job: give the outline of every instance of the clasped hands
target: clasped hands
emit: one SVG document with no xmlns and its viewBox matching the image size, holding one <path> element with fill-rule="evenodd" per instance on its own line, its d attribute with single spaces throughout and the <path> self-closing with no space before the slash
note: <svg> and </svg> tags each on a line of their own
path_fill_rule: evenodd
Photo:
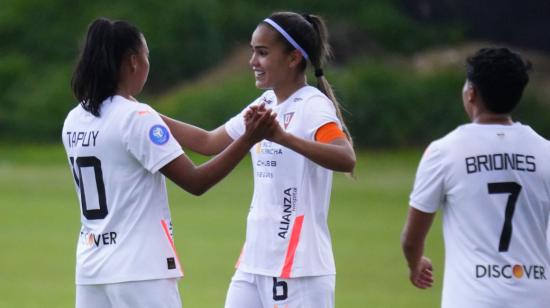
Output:
<svg viewBox="0 0 550 308">
<path fill-rule="evenodd" d="M 270 109 L 265 108 L 265 106 L 262 102 L 262 104 L 249 107 L 244 116 L 245 130 L 245 135 L 247 135 L 249 140 L 256 143 L 264 139 L 276 142 L 279 140 L 284 133 L 276 118 L 277 114 Z"/>
</svg>

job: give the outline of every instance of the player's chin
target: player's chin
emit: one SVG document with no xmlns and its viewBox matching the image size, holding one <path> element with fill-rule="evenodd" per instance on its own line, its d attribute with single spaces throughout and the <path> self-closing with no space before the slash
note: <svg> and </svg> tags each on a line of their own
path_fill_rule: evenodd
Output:
<svg viewBox="0 0 550 308">
<path fill-rule="evenodd" d="M 255 82 L 255 86 L 259 89 L 263 90 L 267 90 L 271 88 L 270 87 L 264 80 L 260 79 L 256 79 Z"/>
</svg>

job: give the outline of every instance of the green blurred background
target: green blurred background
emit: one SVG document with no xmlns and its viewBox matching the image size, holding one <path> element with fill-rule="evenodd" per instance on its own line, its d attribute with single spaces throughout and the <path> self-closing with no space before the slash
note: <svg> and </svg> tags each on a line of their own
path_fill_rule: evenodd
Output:
<svg viewBox="0 0 550 308">
<path fill-rule="evenodd" d="M 142 0 L 124 1 L 0 0 L 0 248 L 0 307 L 72 307 L 74 295 L 74 253 L 79 225 L 77 200 L 60 140 L 61 127 L 67 112 L 76 104 L 69 87 L 72 70 L 88 24 L 98 16 L 131 21 L 140 28 L 148 40 L 151 66 L 149 80 L 139 99 L 168 115 L 210 129 L 219 126 L 259 95 L 248 65 L 250 35 L 259 21 L 274 11 L 283 10 L 320 14 L 327 20 L 335 57 L 325 71 L 345 109 L 344 114 L 355 140 L 358 153 L 357 181 L 339 174 L 335 179 L 330 220 L 337 265 L 337 307 L 438 307 L 443 255 L 439 226 L 435 226 L 429 242 L 429 253 L 433 256 L 438 282 L 433 290 L 419 291 L 408 284 L 406 268 L 399 249 L 399 237 L 417 162 L 427 143 L 466 121 L 461 102 L 465 57 L 483 46 L 508 46 L 520 52 L 534 64 L 531 81 L 514 119 L 529 124 L 546 138 L 550 138 L 550 30 L 550 2 L 542 0 L 507 1 L 446 0 L 294 1 Z M 177 243 L 188 276 L 180 284 L 185 307 L 222 307 L 229 280 L 244 237 L 245 218 L 252 189 L 250 163 L 246 159 L 231 176 L 203 197 L 192 197 L 169 184 Z M 192 155 L 196 163 L 204 161 L 204 157 Z"/>
<path fill-rule="evenodd" d="M 523 52 L 535 65 L 535 70 L 517 118 L 532 125 L 547 137 L 550 133 L 550 122 L 540 116 L 549 110 L 548 99 L 550 34 L 545 29 L 550 28 L 550 2 L 540 0 L 513 1 L 405 0 L 368 0 L 310 1 L 304 0 L 254 1 L 183 0 L 175 1 L 136 0 L 132 1 L 16 0 L 1 0 L 0 6 L 0 139 L 9 141 L 58 142 L 63 120 L 68 110 L 76 104 L 69 87 L 72 70 L 88 24 L 98 16 L 128 20 L 138 25 L 148 40 L 151 59 L 151 73 L 144 92 L 139 98 L 170 115 L 209 128 L 215 128 L 259 95 L 247 64 L 250 36 L 258 22 L 275 10 L 290 10 L 320 14 L 327 19 L 336 57 L 326 72 L 345 108 L 351 130 L 359 146 L 379 147 L 423 145 L 466 120 L 461 106 L 460 93 L 464 77 L 464 58 L 483 45 L 508 45 Z"/>
</svg>

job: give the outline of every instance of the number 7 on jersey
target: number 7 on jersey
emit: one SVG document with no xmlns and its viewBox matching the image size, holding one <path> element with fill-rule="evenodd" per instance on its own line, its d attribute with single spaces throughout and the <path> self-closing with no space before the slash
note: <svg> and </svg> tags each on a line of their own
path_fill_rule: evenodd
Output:
<svg viewBox="0 0 550 308">
<path fill-rule="evenodd" d="M 500 194 L 505 193 L 509 194 L 505 210 L 505 217 L 499 243 L 499 252 L 504 252 L 508 251 L 510 243 L 512 232 L 512 218 L 514 214 L 517 201 L 520 191 L 521 193 L 522 186 L 515 182 L 499 182 L 495 183 L 488 183 L 488 194 Z"/>
</svg>

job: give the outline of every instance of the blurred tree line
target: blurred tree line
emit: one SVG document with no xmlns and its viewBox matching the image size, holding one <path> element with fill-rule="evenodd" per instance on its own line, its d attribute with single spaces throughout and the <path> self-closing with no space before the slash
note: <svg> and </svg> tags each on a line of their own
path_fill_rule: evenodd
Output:
<svg viewBox="0 0 550 308">
<path fill-rule="evenodd" d="M 478 39 L 489 39 L 493 41 L 506 42 L 521 47 L 532 48 L 550 51 L 550 32 L 543 29 L 550 29 L 550 1 L 540 0 L 524 0 L 520 1 L 510 0 L 485 0 L 481 1 L 473 0 L 402 0 L 403 7 L 415 18 L 424 22 L 436 23 L 452 19 L 461 20 L 468 37 Z"/>
<path fill-rule="evenodd" d="M 465 121 L 459 97 L 464 72 L 456 69 L 441 70 L 420 76 L 412 68 L 386 60 L 388 55 L 405 58 L 432 47 L 459 44 L 467 39 L 470 32 L 460 13 L 448 18 L 425 18 L 416 13 L 425 1 L 387 0 L 358 1 L 354 0 L 327 1 L 289 0 L 270 1 L 214 0 L 159 1 L 151 0 L 116 1 L 29 0 L 1 0 L 0 5 L 0 141 L 58 142 L 63 119 L 76 103 L 70 91 L 70 78 L 87 25 L 96 17 L 103 16 L 113 19 L 125 19 L 137 25 L 146 36 L 150 50 L 151 72 L 143 97 L 148 103 L 172 116 L 211 128 L 221 124 L 257 95 L 250 74 L 245 67 L 223 82 L 174 92 L 174 87 L 184 81 L 193 79 L 201 73 L 218 65 L 237 46 L 247 43 L 254 27 L 274 10 L 288 10 L 319 14 L 326 17 L 332 37 L 336 61 L 327 73 L 347 109 L 352 132 L 360 145 L 382 146 L 422 144 Z M 532 97 L 527 97 L 530 107 L 524 112 L 526 122 L 537 121 L 547 137 L 550 133 L 549 124 L 539 120 L 542 109 L 548 107 Z M 452 5 L 461 1 L 445 0 L 447 10 L 458 8 Z"/>
</svg>

